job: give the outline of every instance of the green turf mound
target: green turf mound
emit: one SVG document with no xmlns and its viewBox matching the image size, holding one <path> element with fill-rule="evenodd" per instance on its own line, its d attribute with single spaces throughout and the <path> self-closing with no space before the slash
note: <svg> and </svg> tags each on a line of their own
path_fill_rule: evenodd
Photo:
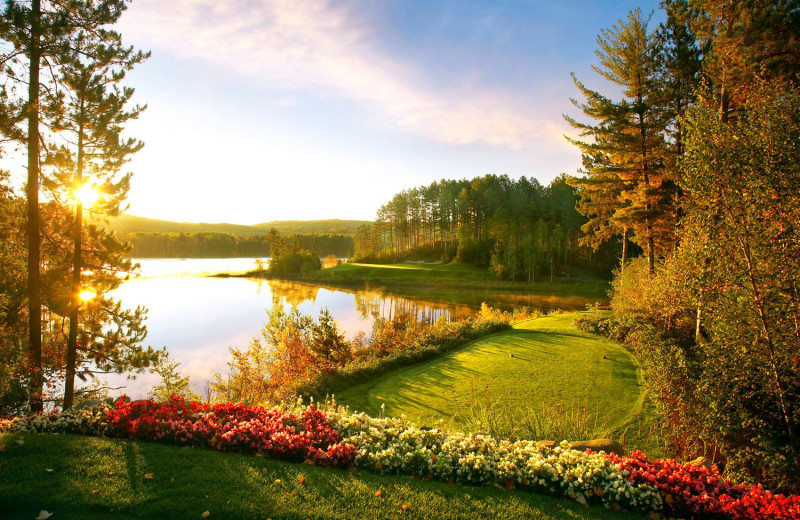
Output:
<svg viewBox="0 0 800 520">
<path fill-rule="evenodd" d="M 580 412 L 591 417 L 596 435 L 616 431 L 641 410 L 644 393 L 636 360 L 622 345 L 578 330 L 572 325 L 577 314 L 571 313 L 534 319 L 517 324 L 513 330 L 491 335 L 472 342 L 460 350 L 426 362 L 392 372 L 385 376 L 349 389 L 337 396 L 337 401 L 372 414 L 380 413 L 383 404 L 386 415 L 397 416 L 404 414 L 416 422 L 429 424 L 441 421 L 452 426 L 463 426 L 473 420 L 476 408 L 497 410 L 521 420 L 530 411 L 561 409 L 564 413 Z"/>
</svg>

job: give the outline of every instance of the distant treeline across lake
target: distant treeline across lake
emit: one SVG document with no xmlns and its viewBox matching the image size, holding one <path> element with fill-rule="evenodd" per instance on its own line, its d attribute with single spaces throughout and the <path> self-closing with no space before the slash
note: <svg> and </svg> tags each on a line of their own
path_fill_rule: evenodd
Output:
<svg viewBox="0 0 800 520">
<path fill-rule="evenodd" d="M 227 233 L 205 232 L 177 233 L 149 232 L 136 232 L 122 233 L 122 236 L 133 245 L 129 256 L 141 258 L 221 258 L 244 257 L 270 257 L 270 236 L 266 234 L 257 236 L 241 236 Z M 315 251 L 320 256 L 334 255 L 338 257 L 347 257 L 352 255 L 353 247 L 353 236 L 337 234 L 295 234 L 287 236 L 286 240 L 298 243 L 301 247 L 310 251 Z"/>
</svg>

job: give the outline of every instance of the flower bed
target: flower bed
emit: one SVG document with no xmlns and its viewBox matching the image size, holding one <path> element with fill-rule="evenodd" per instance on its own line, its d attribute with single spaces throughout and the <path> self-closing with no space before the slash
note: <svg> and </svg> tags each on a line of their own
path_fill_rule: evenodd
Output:
<svg viewBox="0 0 800 520">
<path fill-rule="evenodd" d="M 565 443 L 554 449 L 539 446 L 533 441 L 512 441 L 496 439 L 488 435 L 443 432 L 439 430 L 419 428 L 405 419 L 387 418 L 373 418 L 361 413 L 349 413 L 340 410 L 327 412 L 329 419 L 343 437 L 343 443 L 352 444 L 356 449 L 355 466 L 368 468 L 381 473 L 407 473 L 446 481 L 473 484 L 493 483 L 503 485 L 506 489 L 516 488 L 568 497 L 586 505 L 591 501 L 597 500 L 609 506 L 650 511 L 659 510 L 662 502 L 657 492 L 652 486 L 632 484 L 613 462 L 599 454 L 588 454 L 570 449 Z"/>
<path fill-rule="evenodd" d="M 352 463 L 356 452 L 352 446 L 338 443 L 339 436 L 323 413 L 310 406 L 298 414 L 277 409 L 228 403 L 212 405 L 185 401 L 182 397 L 174 396 L 168 402 L 157 403 L 152 400 L 128 402 L 121 398 L 112 406 L 101 405 L 83 410 L 72 410 L 62 413 L 43 414 L 24 419 L 15 419 L 0 429 L 36 432 L 60 432 L 111 436 L 140 441 L 150 441 L 244 453 L 259 454 L 282 460 L 299 461 L 309 460 L 320 465 L 346 467 Z"/>
<path fill-rule="evenodd" d="M 716 467 L 708 468 L 679 463 L 673 460 L 649 460 L 642 452 L 635 452 L 628 456 L 621 457 L 612 454 L 608 457 L 623 470 L 628 472 L 630 480 L 635 483 L 652 486 L 658 489 L 664 501 L 664 512 L 671 516 L 690 519 L 697 518 L 721 518 L 737 520 L 800 520 L 800 496 L 775 495 L 759 486 L 750 486 L 732 483 L 722 478 Z"/>
<path fill-rule="evenodd" d="M 376 418 L 334 407 L 322 411 L 299 403 L 292 410 L 226 403 L 214 405 L 186 401 L 176 396 L 167 402 L 117 400 L 115 404 L 0 421 L 0 431 L 59 432 L 117 437 L 256 454 L 289 461 L 309 461 L 320 465 L 340 467 L 356 466 L 381 473 L 408 474 L 450 482 L 496 485 L 567 497 L 585 505 L 596 502 L 612 508 L 662 512 L 669 517 L 744 520 L 800 520 L 800 497 L 775 495 L 758 486 L 735 485 L 723 479 L 716 470 L 665 460 L 650 461 L 639 451 L 624 457 L 572 450 L 566 443 L 552 449 L 524 440 L 511 441 L 480 434 L 469 434 L 421 428 L 402 418 Z"/>
</svg>

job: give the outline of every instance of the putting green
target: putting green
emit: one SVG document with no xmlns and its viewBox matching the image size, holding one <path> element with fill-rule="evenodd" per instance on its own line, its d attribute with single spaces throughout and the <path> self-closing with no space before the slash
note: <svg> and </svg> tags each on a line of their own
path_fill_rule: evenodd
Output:
<svg viewBox="0 0 800 520">
<path fill-rule="evenodd" d="M 440 420 L 448 424 L 456 423 L 476 399 L 509 405 L 513 408 L 541 409 L 543 404 L 583 407 L 598 416 L 609 429 L 619 428 L 641 409 L 644 393 L 636 360 L 623 346 L 605 338 L 580 331 L 572 325 L 579 313 L 571 313 L 538 318 L 519 323 L 511 330 L 484 337 L 470 343 L 461 349 L 432 360 L 394 371 L 382 377 L 348 389 L 337 396 L 337 401 L 353 408 L 373 414 L 379 413 L 383 403 L 386 415 L 397 416 L 402 414 L 419 423 L 432 424 Z"/>
</svg>

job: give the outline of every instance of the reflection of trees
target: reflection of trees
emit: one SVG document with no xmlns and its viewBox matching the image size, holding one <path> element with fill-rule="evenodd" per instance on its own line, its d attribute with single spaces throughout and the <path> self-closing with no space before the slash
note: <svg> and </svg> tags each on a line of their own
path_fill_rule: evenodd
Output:
<svg viewBox="0 0 800 520">
<path fill-rule="evenodd" d="M 603 296 L 566 295 L 548 294 L 502 294 L 495 296 L 493 306 L 503 309 L 511 310 L 520 307 L 525 306 L 531 309 L 546 310 L 558 309 L 565 310 L 584 310 L 587 305 L 599 302 L 604 304 L 608 302 L 608 298 Z"/>
<path fill-rule="evenodd" d="M 422 300 L 414 298 L 408 298 L 384 294 L 376 291 L 365 290 L 355 292 L 355 305 L 361 319 L 366 319 L 370 316 L 374 319 L 382 319 L 396 323 L 404 324 L 415 323 L 432 323 L 443 316 L 448 320 L 465 317 L 474 314 L 469 307 Z"/>
<path fill-rule="evenodd" d="M 317 297 L 320 287 L 315 285 L 301 283 L 283 280 L 269 280 L 268 284 L 270 288 L 272 296 L 272 304 L 273 308 L 279 306 L 284 302 L 288 303 L 295 308 L 309 299 L 314 303 Z"/>
</svg>

